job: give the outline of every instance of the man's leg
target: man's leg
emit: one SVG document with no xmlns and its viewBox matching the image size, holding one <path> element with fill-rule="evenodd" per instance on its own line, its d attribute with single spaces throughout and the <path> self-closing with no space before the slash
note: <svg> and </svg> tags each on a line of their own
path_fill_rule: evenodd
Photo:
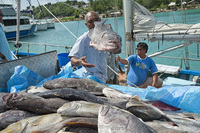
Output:
<svg viewBox="0 0 200 133">
<path fill-rule="evenodd" d="M 152 86 L 153 80 L 153 78 L 151 77 L 147 77 L 146 81 L 141 85 L 139 85 L 139 88 L 147 88 L 148 86 Z M 156 84 L 156 88 L 158 88 L 162 87 L 162 84 L 163 82 L 159 77 L 158 80 Z"/>
</svg>

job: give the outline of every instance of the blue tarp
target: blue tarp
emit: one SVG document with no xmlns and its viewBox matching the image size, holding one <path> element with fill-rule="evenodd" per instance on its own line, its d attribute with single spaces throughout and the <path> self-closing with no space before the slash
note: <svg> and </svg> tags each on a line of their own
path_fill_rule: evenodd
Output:
<svg viewBox="0 0 200 133">
<path fill-rule="evenodd" d="M 161 101 L 165 103 L 185 110 L 191 112 L 196 113 L 200 113 L 200 86 L 168 86 L 158 89 L 150 86 L 146 89 L 129 87 L 117 85 L 109 84 L 105 84 L 110 87 L 130 95 L 139 95 L 142 100 Z M 86 77 L 82 77 L 81 74 L 82 70 L 81 69 L 75 72 L 73 72 L 70 62 L 56 75 L 53 75 L 47 78 L 43 78 L 43 77 L 33 72 L 26 67 L 24 66 L 17 66 L 13 75 L 7 83 L 8 87 L 8 92 L 18 92 L 27 88 L 32 85 L 35 86 L 41 86 L 47 81 L 58 78 L 89 78 L 101 83 L 99 79 L 92 75 L 90 75 Z"/>
<path fill-rule="evenodd" d="M 89 75 L 86 77 L 81 77 L 83 76 L 76 73 L 74 73 L 70 62 L 69 63 L 65 65 L 63 69 L 56 75 L 53 75 L 47 78 L 45 78 L 34 72 L 29 69 L 25 66 L 20 65 L 15 67 L 15 69 L 14 73 L 10 78 L 7 83 L 7 92 L 13 93 L 14 92 L 18 92 L 26 89 L 30 86 L 35 86 L 39 87 L 43 85 L 46 82 L 50 80 L 52 80 L 58 78 L 88 78 L 96 81 L 100 83 L 102 83 L 98 78 L 93 75 Z"/>
</svg>

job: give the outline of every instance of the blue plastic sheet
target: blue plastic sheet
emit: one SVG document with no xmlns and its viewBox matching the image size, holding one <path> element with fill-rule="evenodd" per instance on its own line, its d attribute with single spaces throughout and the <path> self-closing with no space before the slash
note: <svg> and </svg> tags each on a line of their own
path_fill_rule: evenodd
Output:
<svg viewBox="0 0 200 133">
<path fill-rule="evenodd" d="M 189 112 L 198 113 L 200 113 L 200 86 L 168 86 L 158 89 L 150 86 L 146 89 L 129 87 L 117 85 L 109 84 L 105 84 L 112 88 L 120 91 L 127 94 L 132 95 L 139 95 L 142 100 L 159 101 L 161 101 L 172 106 L 180 108 Z M 102 83 L 98 78 L 92 75 L 87 75 L 89 76 L 84 77 L 81 75 L 82 71 L 82 69 L 80 69 L 74 72 L 73 71 L 70 61 L 57 75 L 53 75 L 47 78 L 44 78 L 36 73 L 35 73 L 24 66 L 19 66 L 15 67 L 15 71 L 8 82 L 7 83 L 8 88 L 8 92 L 18 92 L 28 88 L 30 86 L 42 86 L 45 82 L 58 78 L 88 78 L 96 81 L 100 83 Z"/>
<path fill-rule="evenodd" d="M 111 88 L 118 90 L 124 93 L 132 96 L 135 95 L 139 95 L 140 97 L 140 99 L 144 100 L 148 100 L 145 98 L 148 92 L 152 90 L 157 89 L 157 88 L 150 87 L 146 89 L 138 88 L 124 86 L 109 84 L 105 84 Z"/>
<path fill-rule="evenodd" d="M 18 92 L 26 89 L 30 86 L 38 84 L 40 81 L 44 79 L 43 77 L 32 71 L 25 66 L 19 65 L 20 66 L 16 66 L 15 69 L 14 73 L 10 78 L 7 83 L 8 89 L 7 87 L 9 93 L 10 92 Z"/>
<path fill-rule="evenodd" d="M 82 76 L 81 73 L 79 73 L 73 72 L 72 66 L 70 61 L 69 63 L 65 65 L 62 69 L 57 75 L 53 75 L 49 77 L 45 78 L 34 72 L 29 69 L 25 66 L 20 65 L 15 67 L 15 69 L 14 73 L 10 78 L 7 83 L 7 87 L 8 85 L 7 91 L 4 90 L 6 89 L 3 89 L 3 92 L 8 92 L 12 93 L 21 91 L 26 89 L 31 86 L 35 86 L 39 87 L 43 85 L 45 82 L 58 78 L 86 78 L 94 80 L 100 83 L 103 83 L 98 78 L 93 75 L 89 75 L 85 77 Z M 81 71 L 80 69 L 79 71 Z"/>
<path fill-rule="evenodd" d="M 173 106 L 176 107 L 183 109 L 190 112 L 196 113 L 200 113 L 200 86 L 178 86 L 174 87 L 168 86 L 169 87 L 165 87 L 158 89 L 153 89 L 147 93 L 146 98 L 147 99 L 155 101 L 161 101 L 168 104 Z M 150 88 L 152 87 L 147 87 Z"/>
</svg>

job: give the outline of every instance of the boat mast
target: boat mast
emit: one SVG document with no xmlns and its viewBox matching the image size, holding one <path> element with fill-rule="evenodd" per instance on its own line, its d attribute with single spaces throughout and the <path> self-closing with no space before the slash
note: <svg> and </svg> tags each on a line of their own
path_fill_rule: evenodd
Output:
<svg viewBox="0 0 200 133">
<path fill-rule="evenodd" d="M 16 39 L 16 43 L 17 45 L 19 41 L 19 37 L 20 23 L 20 0 L 17 0 L 17 26 Z"/>
<path fill-rule="evenodd" d="M 132 4 L 132 0 L 123 0 L 123 5 L 124 21 L 125 35 L 125 39 L 126 53 L 126 57 L 130 56 L 130 55 L 134 54 L 134 44 L 132 39 L 133 35 L 132 32 L 133 34 L 133 15 L 132 17 L 133 11 Z M 127 76 L 128 71 L 128 67 L 126 64 L 125 69 L 125 79 Z"/>
<path fill-rule="evenodd" d="M 21 45 L 19 42 L 20 30 L 20 9 L 21 1 L 19 0 L 17 0 L 17 25 L 16 38 L 15 47 L 17 48 L 16 53 L 17 56 L 18 54 L 18 50 Z"/>
</svg>

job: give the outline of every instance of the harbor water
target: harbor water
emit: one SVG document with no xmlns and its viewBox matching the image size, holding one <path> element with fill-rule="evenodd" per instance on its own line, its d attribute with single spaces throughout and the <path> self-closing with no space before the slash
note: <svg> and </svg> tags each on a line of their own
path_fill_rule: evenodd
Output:
<svg viewBox="0 0 200 133">
<path fill-rule="evenodd" d="M 33 35 L 26 37 L 20 38 L 20 41 L 23 42 L 33 43 L 46 44 L 66 46 L 73 46 L 73 45 L 78 37 L 88 30 L 86 26 L 85 27 L 85 23 L 84 19 L 79 21 L 75 21 L 63 22 L 63 23 L 76 37 L 70 34 L 70 32 L 64 27 L 59 23 L 55 23 L 55 29 L 50 29 L 43 31 L 38 31 Z M 200 23 L 200 9 L 194 9 L 190 10 L 178 11 L 157 13 L 153 14 L 155 17 L 157 21 L 163 21 L 167 23 L 180 23 L 193 24 Z M 177 57 L 175 58 L 152 57 L 154 58 L 153 59 L 156 63 L 157 64 L 162 64 L 176 66 L 181 66 L 182 64 L 182 68 L 185 69 L 185 65 L 186 63 L 185 61 L 180 59 L 181 58 L 185 58 L 186 57 L 185 52 L 185 48 L 180 48 L 182 49 L 175 50 L 161 55 L 166 56 Z M 123 17 L 120 17 L 116 18 L 107 18 L 106 24 L 111 24 L 113 28 L 122 38 L 122 46 L 123 44 L 122 50 L 123 52 L 119 55 L 123 58 L 125 58 L 125 44 L 124 25 L 124 21 Z M 175 46 L 183 42 L 178 41 L 174 42 L 151 42 L 145 41 L 149 45 L 149 49 L 147 54 L 152 54 L 161 50 L 163 50 L 170 47 Z M 197 44 L 193 44 L 189 46 L 188 45 L 189 53 L 189 58 L 198 59 L 200 59 L 198 52 L 200 49 Z M 29 52 L 32 53 L 43 53 L 45 49 L 44 46 L 37 45 L 31 44 L 29 47 Z M 189 64 L 190 68 L 190 70 L 196 70 L 200 71 L 200 61 L 194 61 L 190 60 Z M 56 51 L 59 53 L 63 53 L 67 51 L 62 46 L 62 48 L 46 46 L 46 51 L 58 50 Z M 19 52 L 28 52 L 28 45 L 24 44 L 21 45 L 23 46 L 19 48 Z M 11 50 L 16 50 L 16 49 L 13 44 L 14 43 L 10 43 Z M 133 44 L 137 45 L 138 41 Z"/>
</svg>

